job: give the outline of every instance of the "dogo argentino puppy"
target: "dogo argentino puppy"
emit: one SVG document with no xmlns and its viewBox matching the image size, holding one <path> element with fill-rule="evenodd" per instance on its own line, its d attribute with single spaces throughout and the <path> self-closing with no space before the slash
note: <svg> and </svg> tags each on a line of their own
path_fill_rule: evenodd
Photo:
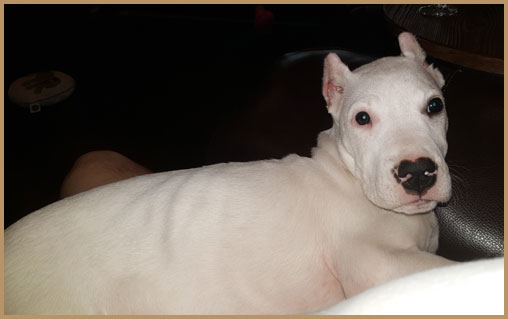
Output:
<svg viewBox="0 0 508 319">
<path fill-rule="evenodd" d="M 402 56 L 382 58 L 351 72 L 335 54 L 329 54 L 324 61 L 323 94 L 334 122 L 332 128 L 321 133 L 311 158 L 290 155 L 280 160 L 220 164 L 199 168 L 140 176 L 98 188 L 64 199 L 32 213 L 11 226 L 5 231 L 5 308 L 7 314 L 290 314 L 318 311 L 384 282 L 427 269 L 453 263 L 433 254 L 437 249 L 438 227 L 433 210 L 438 203 L 448 201 L 451 193 L 450 177 L 444 158 L 447 151 L 447 117 L 440 88 L 445 84 L 441 72 L 425 62 L 425 54 L 411 33 L 402 33 L 399 37 Z"/>
</svg>

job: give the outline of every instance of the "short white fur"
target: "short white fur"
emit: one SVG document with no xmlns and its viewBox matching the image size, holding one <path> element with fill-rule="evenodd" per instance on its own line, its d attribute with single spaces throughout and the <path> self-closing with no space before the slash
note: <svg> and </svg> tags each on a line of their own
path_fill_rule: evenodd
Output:
<svg viewBox="0 0 508 319">
<path fill-rule="evenodd" d="M 382 283 L 420 271 L 454 263 L 433 254 L 437 248 L 438 228 L 433 209 L 437 202 L 449 200 L 450 192 L 449 175 L 445 161 L 447 120 L 445 111 L 431 118 L 424 112 L 427 101 L 433 97 L 442 97 L 443 78 L 437 69 L 427 65 L 423 51 L 411 34 L 403 33 L 398 37 L 403 55 L 380 59 L 351 72 L 334 53 L 325 59 L 323 93 L 334 123 L 331 129 L 321 133 L 311 158 L 290 155 L 280 160 L 222 164 L 193 169 L 147 175 L 100 187 L 57 202 L 32 213 L 11 226 L 5 231 L 5 312 L 12 315 L 73 314 L 294 314 L 318 311 Z M 414 195 L 406 194 L 390 170 L 403 159 L 410 159 L 429 157 L 438 165 L 436 184 L 424 196 L 425 204 L 414 204 Z M 373 121 L 369 127 L 354 125 L 354 114 L 361 109 L 370 113 Z"/>
</svg>

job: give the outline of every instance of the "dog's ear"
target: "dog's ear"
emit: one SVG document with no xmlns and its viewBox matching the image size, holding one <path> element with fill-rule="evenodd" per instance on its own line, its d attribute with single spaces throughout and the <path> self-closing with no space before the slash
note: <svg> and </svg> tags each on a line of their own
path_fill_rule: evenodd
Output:
<svg viewBox="0 0 508 319">
<path fill-rule="evenodd" d="M 443 77 L 440 71 L 436 68 L 426 62 L 426 54 L 417 41 L 415 37 L 411 33 L 407 32 L 402 32 L 398 37 L 400 48 L 403 56 L 415 59 L 417 62 L 421 63 L 434 79 L 439 87 L 442 88 L 445 82 Z"/>
<path fill-rule="evenodd" d="M 426 68 L 427 72 L 429 72 L 436 82 L 439 88 L 442 89 L 445 83 L 444 77 L 443 76 L 441 72 L 435 67 L 431 64 L 432 65 L 427 65 Z"/>
<path fill-rule="evenodd" d="M 426 55 L 414 36 L 408 32 L 404 32 L 398 35 L 399 44 L 402 54 L 402 55 L 407 57 L 412 58 L 423 64 L 425 63 Z"/>
<path fill-rule="evenodd" d="M 340 59 L 335 53 L 331 53 L 325 58 L 324 65 L 324 71 L 322 87 L 322 93 L 327 104 L 328 112 L 335 115 L 338 110 L 343 93 L 347 80 L 351 73 L 349 69 Z"/>
</svg>

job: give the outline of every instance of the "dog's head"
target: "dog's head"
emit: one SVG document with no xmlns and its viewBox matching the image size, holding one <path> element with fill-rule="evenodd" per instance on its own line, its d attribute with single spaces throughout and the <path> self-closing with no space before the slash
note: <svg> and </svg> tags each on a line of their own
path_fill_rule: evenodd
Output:
<svg viewBox="0 0 508 319">
<path fill-rule="evenodd" d="M 449 200 L 451 192 L 451 184 L 448 169 L 444 159 L 447 151 L 446 133 L 448 124 L 444 101 L 441 89 L 444 84 L 443 75 L 435 68 L 425 62 L 425 54 L 412 34 L 403 33 L 398 36 L 402 55 L 397 57 L 385 57 L 363 66 L 351 72 L 336 54 L 329 54 L 325 60 L 323 83 L 323 94 L 327 103 L 328 110 L 334 120 L 332 132 L 338 147 L 340 156 L 350 171 L 360 182 L 367 198 L 376 205 L 383 208 L 409 214 L 425 212 L 434 209 L 438 202 L 445 202 Z"/>
</svg>

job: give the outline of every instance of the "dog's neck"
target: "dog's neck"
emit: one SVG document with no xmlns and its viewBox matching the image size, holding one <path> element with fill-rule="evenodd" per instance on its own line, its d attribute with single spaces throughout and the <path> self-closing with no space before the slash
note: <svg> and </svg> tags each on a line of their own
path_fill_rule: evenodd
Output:
<svg viewBox="0 0 508 319">
<path fill-rule="evenodd" d="M 352 180 L 356 180 L 353 175 L 350 169 L 346 163 L 347 159 L 344 159 L 336 136 L 337 132 L 335 124 L 333 127 L 320 133 L 317 140 L 317 146 L 312 149 L 312 158 L 324 166 L 325 169 L 332 175 L 338 174 L 345 175 Z"/>
</svg>

